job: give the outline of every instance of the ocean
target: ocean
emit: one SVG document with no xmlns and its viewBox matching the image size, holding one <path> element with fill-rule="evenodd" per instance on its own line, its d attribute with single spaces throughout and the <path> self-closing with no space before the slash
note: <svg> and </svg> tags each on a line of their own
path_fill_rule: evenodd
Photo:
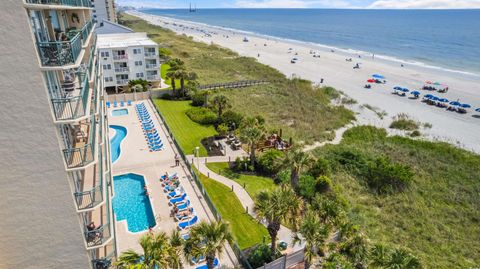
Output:
<svg viewBox="0 0 480 269">
<path fill-rule="evenodd" d="M 318 44 L 359 53 L 372 53 L 379 57 L 404 61 L 415 64 L 464 73 L 472 73 L 480 76 L 480 10 L 356 10 L 334 9 L 199 9 L 192 13 L 184 9 L 141 9 L 145 13 L 191 21 L 285 39 Z"/>
</svg>

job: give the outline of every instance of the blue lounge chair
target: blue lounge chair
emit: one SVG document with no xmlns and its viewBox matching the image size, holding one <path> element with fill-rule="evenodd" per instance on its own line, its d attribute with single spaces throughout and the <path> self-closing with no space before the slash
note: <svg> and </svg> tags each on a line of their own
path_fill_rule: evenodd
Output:
<svg viewBox="0 0 480 269">
<path fill-rule="evenodd" d="M 181 222 L 178 224 L 178 228 L 181 230 L 187 229 L 194 225 L 198 221 L 198 217 L 195 215 L 194 217 L 187 221 Z"/>
<path fill-rule="evenodd" d="M 190 205 L 190 201 L 188 199 L 186 202 L 179 204 L 177 204 L 177 207 L 179 212 L 185 210 L 187 210 L 188 209 Z"/>
<path fill-rule="evenodd" d="M 184 192 L 181 196 L 176 198 L 172 199 L 169 200 L 169 204 L 173 205 L 176 204 L 184 202 L 184 200 L 187 198 L 187 194 L 185 193 Z"/>
<path fill-rule="evenodd" d="M 114 107 L 118 107 L 118 102 L 116 101 L 114 101 Z"/>
<path fill-rule="evenodd" d="M 125 102 L 123 101 L 121 101 L 120 104 L 121 107 L 124 107 L 125 106 Z"/>
<path fill-rule="evenodd" d="M 193 208 L 189 208 L 190 212 L 193 212 L 190 214 L 185 214 L 184 215 L 185 211 L 182 213 L 180 212 L 176 214 L 175 215 L 174 217 L 176 221 L 180 221 L 187 220 L 189 217 L 194 216 L 195 216 L 193 210 Z"/>
<path fill-rule="evenodd" d="M 130 100 L 128 100 L 127 103 L 128 106 L 131 106 L 132 105 L 132 101 Z"/>
<path fill-rule="evenodd" d="M 184 190 L 181 187 L 169 193 L 168 194 L 168 198 L 171 199 L 179 197 L 183 195 L 184 194 L 185 194 Z"/>
<path fill-rule="evenodd" d="M 110 108 L 111 104 L 108 100 L 106 103 L 107 108 Z"/>
<path fill-rule="evenodd" d="M 183 240 L 188 240 L 190 238 L 190 234 L 188 233 L 184 233 L 186 234 L 182 234 L 181 236 Z"/>
<path fill-rule="evenodd" d="M 175 189 L 179 187 L 175 185 L 175 184 L 173 185 L 169 185 L 165 186 L 164 191 L 165 192 L 171 192 L 175 190 Z"/>
<path fill-rule="evenodd" d="M 203 265 L 195 268 L 198 269 L 208 269 L 207 265 L 205 264 Z M 214 263 L 214 267 L 217 267 L 219 264 L 219 262 L 217 258 L 215 258 Z"/>
</svg>

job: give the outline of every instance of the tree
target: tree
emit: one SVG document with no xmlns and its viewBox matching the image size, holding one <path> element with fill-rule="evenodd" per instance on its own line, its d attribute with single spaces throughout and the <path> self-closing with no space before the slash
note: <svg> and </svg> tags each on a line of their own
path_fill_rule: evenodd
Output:
<svg viewBox="0 0 480 269">
<path fill-rule="evenodd" d="M 304 216 L 298 232 L 294 238 L 294 244 L 298 243 L 305 242 L 305 246 L 304 250 L 305 256 L 305 268 L 308 269 L 309 268 L 314 257 L 322 250 L 326 240 L 330 232 L 330 226 L 322 224 L 320 219 L 313 210 L 308 210 L 305 216 Z"/>
<path fill-rule="evenodd" d="M 287 151 L 283 160 L 283 166 L 291 170 L 290 178 L 292 187 L 296 191 L 298 188 L 299 180 L 299 176 L 303 168 L 310 166 L 313 161 L 313 157 L 308 153 L 303 151 L 303 149 L 299 146 L 295 146 Z"/>
<path fill-rule="evenodd" d="M 133 80 L 129 80 L 128 85 L 130 89 L 130 92 L 133 91 L 133 87 L 138 86 L 142 87 L 141 88 L 137 87 L 137 92 L 140 92 L 147 91 L 149 82 L 147 80 L 141 79 L 135 79 Z"/>
<path fill-rule="evenodd" d="M 182 60 L 178 58 L 175 58 L 168 61 L 167 64 L 169 67 L 166 74 L 166 78 L 171 80 L 171 85 L 174 95 L 176 94 L 176 90 L 175 79 L 179 79 L 179 73 L 183 70 L 185 69 L 184 64 Z"/>
<path fill-rule="evenodd" d="M 212 103 L 212 105 L 215 110 L 216 110 L 218 114 L 218 118 L 220 119 L 223 114 L 224 110 L 230 108 L 231 106 L 230 101 L 226 96 L 222 95 L 217 95 L 213 98 Z"/>
<path fill-rule="evenodd" d="M 175 247 L 176 243 L 168 237 L 167 233 L 161 232 L 157 234 L 149 233 L 141 237 L 139 241 L 140 245 L 143 250 L 143 254 L 138 253 L 131 249 L 128 250 L 122 253 L 115 264 L 116 267 L 120 269 L 147 268 L 181 268 L 181 262 L 177 247 Z M 171 237 L 175 239 L 175 236 Z"/>
<path fill-rule="evenodd" d="M 207 266 L 210 269 L 214 268 L 214 262 L 216 255 L 220 256 L 224 250 L 225 243 L 233 243 L 233 237 L 229 229 L 228 224 L 222 221 L 209 223 L 207 222 L 202 222 L 192 228 L 190 232 L 190 237 L 185 244 L 184 248 L 184 252 L 187 259 L 205 257 Z"/>
<path fill-rule="evenodd" d="M 261 120 L 254 118 L 251 117 L 243 119 L 239 129 L 239 134 L 240 138 L 243 142 L 248 144 L 250 151 L 250 161 L 252 165 L 255 165 L 256 155 L 256 146 L 265 133 L 265 128 Z"/>
<path fill-rule="evenodd" d="M 273 260 L 276 254 L 276 239 L 281 226 L 282 221 L 290 223 L 295 226 L 297 218 L 299 215 L 302 205 L 301 200 L 296 195 L 294 191 L 288 187 L 284 186 L 271 192 L 263 191 L 258 194 L 255 200 L 254 210 L 255 210 L 257 219 L 261 221 L 266 220 L 267 224 L 267 229 L 271 239 L 271 247 Z"/>
</svg>

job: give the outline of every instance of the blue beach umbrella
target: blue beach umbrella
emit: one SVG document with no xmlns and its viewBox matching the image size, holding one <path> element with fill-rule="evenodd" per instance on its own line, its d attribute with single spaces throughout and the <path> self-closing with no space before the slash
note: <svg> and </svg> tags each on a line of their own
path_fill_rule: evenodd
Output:
<svg viewBox="0 0 480 269">
<path fill-rule="evenodd" d="M 459 106 L 462 104 L 457 101 L 453 101 L 449 103 L 450 105 L 455 106 Z"/>
<path fill-rule="evenodd" d="M 471 105 L 467 104 L 460 104 L 462 105 L 458 105 L 461 106 L 463 108 L 471 108 Z"/>
<path fill-rule="evenodd" d="M 480 112 L 480 108 L 478 108 L 474 111 L 479 112 Z"/>
<path fill-rule="evenodd" d="M 392 89 L 396 90 L 400 90 L 403 88 L 399 86 L 396 86 Z"/>
<path fill-rule="evenodd" d="M 444 103 L 448 103 L 449 101 L 449 100 L 445 98 L 440 98 L 442 99 L 437 100 Z"/>
<path fill-rule="evenodd" d="M 405 92 L 409 92 L 409 89 L 405 88 L 404 88 L 400 91 L 407 93 Z"/>
<path fill-rule="evenodd" d="M 373 74 L 372 77 L 375 78 L 379 79 L 383 79 L 386 78 L 382 75 L 378 74 Z"/>
<path fill-rule="evenodd" d="M 420 95 L 420 92 L 416 91 L 412 91 L 411 94 L 416 96 Z"/>
<path fill-rule="evenodd" d="M 431 95 L 433 94 L 428 94 L 424 96 L 424 98 L 429 99 L 430 99 L 435 96 Z"/>
<path fill-rule="evenodd" d="M 432 96 L 430 99 L 434 101 L 437 101 L 441 98 L 435 97 L 437 96 Z"/>
</svg>

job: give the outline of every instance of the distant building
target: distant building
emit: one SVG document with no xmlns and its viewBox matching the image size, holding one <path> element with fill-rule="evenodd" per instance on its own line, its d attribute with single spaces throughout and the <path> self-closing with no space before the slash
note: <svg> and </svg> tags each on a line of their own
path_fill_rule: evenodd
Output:
<svg viewBox="0 0 480 269">
<path fill-rule="evenodd" d="M 116 23 L 117 21 L 116 16 L 115 5 L 114 0 L 91 0 L 93 8 L 94 8 L 93 13 L 93 18 L 100 22 L 104 20 Z"/>
<path fill-rule="evenodd" d="M 127 33 L 131 33 L 135 32 L 131 29 L 117 23 L 111 22 L 107 20 L 103 20 L 101 21 L 97 21 L 97 26 L 95 29 L 95 33 L 98 34 L 115 34 Z"/>
<path fill-rule="evenodd" d="M 155 85 L 160 83 L 160 65 L 158 51 L 158 44 L 147 37 L 146 33 L 122 33 L 120 34 L 99 34 L 97 37 L 97 47 L 101 66 L 103 70 L 103 74 L 104 86 L 109 90 L 115 89 L 115 92 L 118 93 L 118 87 L 127 85 L 130 80 L 139 79 L 143 79 L 151 82 Z"/>
</svg>

